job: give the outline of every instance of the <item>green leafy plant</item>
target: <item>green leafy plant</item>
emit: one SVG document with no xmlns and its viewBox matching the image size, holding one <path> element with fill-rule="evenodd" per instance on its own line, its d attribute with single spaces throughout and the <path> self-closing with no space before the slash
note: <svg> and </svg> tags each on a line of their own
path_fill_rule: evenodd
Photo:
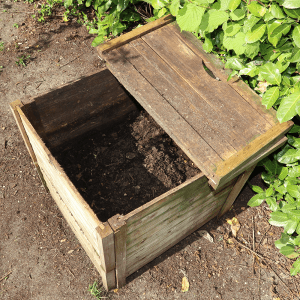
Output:
<svg viewBox="0 0 300 300">
<path fill-rule="evenodd" d="M 0 50 L 1 52 L 4 51 L 4 42 L 0 42 Z"/>
<path fill-rule="evenodd" d="M 19 28 L 19 24 L 18 23 L 14 23 L 13 26 L 13 27 L 18 28 Z"/>
<path fill-rule="evenodd" d="M 273 155 L 273 157 L 264 159 L 261 163 L 264 167 L 266 171 L 262 173 L 262 178 L 269 187 L 265 190 L 257 186 L 251 186 L 257 194 L 249 200 L 248 205 L 252 207 L 260 205 L 265 201 L 272 212 L 270 216 L 269 223 L 274 226 L 283 227 L 284 231 L 280 239 L 275 242 L 276 247 L 280 250 L 281 253 L 291 259 L 296 259 L 290 272 L 292 276 L 300 272 L 300 185 L 300 140 L 299 136 L 300 132 L 300 126 L 294 125 L 290 131 L 288 136 L 288 144 L 279 152 Z"/>
<path fill-rule="evenodd" d="M 103 290 L 102 292 L 102 288 L 99 288 L 98 283 L 96 280 L 91 286 L 90 284 L 88 290 L 91 294 L 92 295 L 98 299 L 103 299 L 107 297 L 102 296 Z"/>
<path fill-rule="evenodd" d="M 30 57 L 30 55 L 22 55 L 21 57 L 17 57 L 17 61 L 14 62 L 19 66 L 27 67 L 26 66 L 26 65 L 28 61 L 28 60 Z"/>
</svg>

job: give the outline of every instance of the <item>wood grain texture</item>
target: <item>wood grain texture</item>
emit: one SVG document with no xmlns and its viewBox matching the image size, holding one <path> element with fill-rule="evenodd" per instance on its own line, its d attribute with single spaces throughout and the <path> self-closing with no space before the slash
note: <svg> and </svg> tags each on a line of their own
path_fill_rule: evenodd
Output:
<svg viewBox="0 0 300 300">
<path fill-rule="evenodd" d="M 56 189 L 48 178 L 45 173 L 45 179 L 49 188 L 51 194 L 56 203 L 68 224 L 71 228 L 77 238 L 90 259 L 100 274 L 101 275 L 103 284 L 106 290 L 108 290 L 116 287 L 115 276 L 115 269 L 109 272 L 105 272 L 104 267 L 102 264 L 101 259 L 90 242 L 88 240 L 82 231 L 76 220 L 73 215 L 65 204 L 63 200 L 60 196 Z M 110 227 L 106 222 L 105 228 Z"/>
<path fill-rule="evenodd" d="M 220 59 L 211 53 L 206 53 L 203 49 L 203 44 L 200 40 L 196 39 L 192 33 L 185 31 L 181 32 L 176 22 L 169 25 L 175 27 L 174 33 L 188 45 L 195 53 L 201 57 L 208 68 L 213 72 L 215 76 L 219 78 L 224 82 L 229 84 L 233 88 L 260 114 L 270 125 L 274 125 L 278 123 L 276 116 L 276 111 L 273 109 L 266 109 L 266 107 L 262 105 L 261 101 L 261 97 L 254 92 L 250 87 L 236 76 L 228 82 L 227 79 L 233 70 L 225 69 L 225 66 Z"/>
<path fill-rule="evenodd" d="M 276 125 L 270 129 L 264 134 L 261 135 L 251 142 L 243 149 L 225 161 L 219 164 L 216 171 L 216 175 L 221 179 L 216 186 L 221 185 L 225 183 L 232 178 L 237 176 L 243 172 L 242 166 L 243 168 L 247 163 L 252 162 L 252 164 L 256 164 L 261 158 L 262 160 L 262 155 L 266 156 L 271 153 L 271 149 L 274 144 L 281 141 L 285 134 L 293 125 L 293 121 L 289 121 L 284 123 Z"/>
<path fill-rule="evenodd" d="M 25 103 L 24 108 L 27 116 L 41 138 L 50 148 L 54 148 L 59 145 L 85 133 L 99 126 L 108 127 L 114 123 L 121 121 L 125 115 L 136 108 L 133 102 L 128 96 L 126 92 L 121 86 L 113 75 L 106 68 L 98 72 L 84 77 L 76 81 L 60 87 L 55 90 L 31 99 Z"/>
<path fill-rule="evenodd" d="M 220 122 L 214 112 L 209 110 L 209 107 L 203 99 L 202 103 L 204 107 L 198 108 L 194 106 L 188 94 L 184 88 L 185 81 L 175 72 L 142 40 L 138 39 L 130 43 L 119 48 L 118 50 L 138 71 L 165 99 L 187 122 L 216 152 L 222 159 L 228 158 L 237 151 L 231 144 L 237 145 L 231 141 L 240 141 L 236 136 L 233 138 L 227 133 L 229 132 L 225 122 Z M 200 98 L 198 94 L 197 100 Z"/>
<path fill-rule="evenodd" d="M 249 178 L 251 174 L 254 170 L 256 166 L 256 164 L 255 164 L 252 166 L 246 171 L 239 176 L 233 188 L 228 196 L 218 215 L 218 219 L 219 218 L 225 214 L 231 207 L 241 191 L 245 184 Z"/>
<path fill-rule="evenodd" d="M 216 164 L 216 162 L 223 161 L 217 154 L 198 134 L 176 111 L 159 93 L 117 50 L 113 50 L 105 55 L 109 68 L 112 72 L 124 86 L 138 101 L 154 119 L 169 135 L 176 143 L 191 159 L 197 166 L 201 166 L 201 170 L 206 174 L 209 175 Z"/>
<path fill-rule="evenodd" d="M 143 40 L 179 74 L 189 83 L 190 87 L 196 90 L 199 95 L 215 110 L 221 115 L 225 116 L 228 122 L 232 127 L 236 131 L 247 141 L 251 140 L 256 135 L 265 132 L 270 126 L 261 116 L 258 112 L 254 109 L 233 89 L 226 83 L 213 79 L 204 69 L 202 62 L 202 58 L 194 53 L 174 32 L 174 26 L 165 26 L 142 37 Z"/>
<path fill-rule="evenodd" d="M 148 33 L 174 21 L 174 16 L 173 18 L 170 14 L 159 19 L 149 23 L 141 27 L 135 29 L 129 32 L 109 41 L 98 46 L 96 50 L 100 53 L 98 54 L 106 53 L 123 45 Z"/>
<path fill-rule="evenodd" d="M 96 229 L 99 227 L 104 230 L 104 225 L 99 221 L 95 214 L 76 189 L 65 173 L 39 137 L 24 114 L 19 112 L 23 124 L 33 149 L 36 155 L 38 163 L 44 175 L 47 174 L 48 178 L 55 187 L 66 205 L 71 212 L 89 241 L 99 254 L 98 244 L 96 237 L 97 234 Z"/>
<path fill-rule="evenodd" d="M 198 178 L 186 185 L 175 192 L 172 191 L 169 195 L 152 201 L 151 205 L 141 210 L 138 209 L 125 217 L 128 229 L 127 239 L 126 270 L 126 276 L 128 276 L 153 259 L 158 256 L 217 215 L 228 195 L 233 187 L 233 183 L 219 192 L 211 192 L 205 197 L 201 191 L 205 189 L 204 184 L 208 185 L 202 177 Z M 155 221 L 156 225 L 155 227 L 144 225 L 152 221 L 151 220 Z M 180 199 L 180 205 L 173 204 Z M 152 202 L 157 200 L 157 204 Z M 175 209 L 169 209 L 174 207 L 178 207 Z M 201 187 L 199 190 L 199 182 Z M 162 211 L 163 205 L 165 207 Z"/>
<path fill-rule="evenodd" d="M 113 230 L 114 232 L 115 253 L 116 269 L 116 275 L 117 287 L 120 288 L 126 284 L 126 269 L 127 265 L 126 256 L 127 249 L 126 242 L 127 232 L 127 228 L 125 220 L 123 216 L 119 215 L 115 215 L 115 216 L 109 219 L 108 222 Z"/>
</svg>

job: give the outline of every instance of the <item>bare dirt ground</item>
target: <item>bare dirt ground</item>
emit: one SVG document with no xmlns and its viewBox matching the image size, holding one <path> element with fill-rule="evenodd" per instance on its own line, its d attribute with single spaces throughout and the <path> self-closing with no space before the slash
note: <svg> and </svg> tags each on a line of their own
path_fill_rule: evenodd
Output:
<svg viewBox="0 0 300 300">
<path fill-rule="evenodd" d="M 9 102 L 43 93 L 98 69 L 102 64 L 95 51 L 90 45 L 93 38 L 87 33 L 86 29 L 73 21 L 65 23 L 58 17 L 39 24 L 31 18 L 33 6 L 25 3 L 0 0 L 0 43 L 4 42 L 4 48 L 0 53 L 0 94 L 0 299 L 6 300 L 95 299 L 88 290 L 88 286 L 97 280 L 101 286 L 101 280 L 98 274 L 56 206 L 50 195 L 45 192 L 25 147 L 9 108 Z M 273 242 L 280 237 L 280 230 L 269 226 L 268 221 L 269 212 L 266 207 L 248 208 L 246 203 L 254 193 L 246 186 L 229 213 L 219 220 L 214 219 L 203 227 L 213 239 L 213 243 L 205 238 L 199 231 L 192 234 L 149 264 L 130 276 L 125 287 L 102 295 L 111 299 L 222 299 L 226 300 L 241 299 L 261 299 L 265 300 L 286 299 L 299 299 L 300 276 L 293 277 L 289 276 L 290 261 L 278 253 Z M 236 240 L 232 237 L 229 224 L 225 220 L 236 217 L 242 225 Z M 189 292 L 181 292 L 182 277 L 187 277 L 190 284 Z M 259 170 L 251 178 L 250 183 L 261 185 Z M 23 56 L 27 58 L 25 67 L 15 64 Z M 253 248 L 260 258 L 254 255 Z"/>
</svg>

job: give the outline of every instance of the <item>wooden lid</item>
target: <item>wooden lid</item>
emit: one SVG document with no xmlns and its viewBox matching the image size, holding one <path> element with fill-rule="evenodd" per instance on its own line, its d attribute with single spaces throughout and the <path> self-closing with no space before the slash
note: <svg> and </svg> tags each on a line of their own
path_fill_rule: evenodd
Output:
<svg viewBox="0 0 300 300">
<path fill-rule="evenodd" d="M 175 22 L 171 23 L 172 19 L 168 16 L 164 18 L 148 24 L 98 47 L 99 54 L 106 60 L 107 66 L 114 75 L 156 121 L 201 170 L 210 180 L 210 184 L 215 188 L 223 185 L 249 168 L 272 151 L 281 146 L 285 139 L 281 139 L 294 123 L 290 122 L 279 124 L 274 110 L 266 110 L 261 104 L 261 98 L 244 83 L 236 78 L 227 82 L 228 75 L 217 57 L 204 52 L 200 41 L 189 32 L 181 32 Z"/>
</svg>

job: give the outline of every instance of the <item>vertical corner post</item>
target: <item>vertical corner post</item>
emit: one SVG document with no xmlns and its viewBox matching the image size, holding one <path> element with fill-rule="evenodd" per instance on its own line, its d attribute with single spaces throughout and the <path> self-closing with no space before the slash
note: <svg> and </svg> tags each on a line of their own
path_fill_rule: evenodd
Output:
<svg viewBox="0 0 300 300">
<path fill-rule="evenodd" d="M 234 202 L 253 171 L 255 169 L 256 165 L 257 164 L 255 164 L 239 176 L 232 190 L 227 198 L 218 215 L 218 218 L 222 217 L 231 207 Z"/>
<path fill-rule="evenodd" d="M 115 257 L 116 259 L 116 273 L 117 287 L 119 288 L 125 285 L 126 283 L 126 246 L 127 232 L 127 228 L 126 223 L 123 216 L 119 215 L 115 215 L 115 216 L 109 219 L 108 222 L 113 230 L 114 232 Z"/>
<path fill-rule="evenodd" d="M 114 239 L 114 235 L 113 231 L 108 223 L 103 223 L 102 226 L 96 228 L 98 249 L 102 272 L 100 272 L 102 279 L 103 285 L 107 291 L 111 289 L 116 287 L 115 268 L 115 254 Z"/>
</svg>

